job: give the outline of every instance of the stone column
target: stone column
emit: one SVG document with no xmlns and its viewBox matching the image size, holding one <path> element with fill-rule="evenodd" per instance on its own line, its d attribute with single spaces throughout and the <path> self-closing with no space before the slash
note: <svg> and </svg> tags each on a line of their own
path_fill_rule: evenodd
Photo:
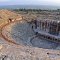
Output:
<svg viewBox="0 0 60 60">
<path fill-rule="evenodd" d="M 41 31 L 42 29 L 42 21 L 41 23 Z"/>
<path fill-rule="evenodd" d="M 40 30 L 41 28 L 41 20 L 40 22 Z"/>
</svg>

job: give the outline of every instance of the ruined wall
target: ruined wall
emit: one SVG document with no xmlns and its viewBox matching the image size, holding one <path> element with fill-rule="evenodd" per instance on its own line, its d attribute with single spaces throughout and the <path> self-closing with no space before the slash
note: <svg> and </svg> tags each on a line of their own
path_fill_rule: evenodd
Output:
<svg viewBox="0 0 60 60">
<path fill-rule="evenodd" d="M 60 27 L 60 22 L 59 21 L 49 20 L 51 21 L 47 20 L 34 20 L 35 28 L 35 29 L 40 28 L 38 29 L 49 33 L 53 35 L 59 35 Z"/>
</svg>

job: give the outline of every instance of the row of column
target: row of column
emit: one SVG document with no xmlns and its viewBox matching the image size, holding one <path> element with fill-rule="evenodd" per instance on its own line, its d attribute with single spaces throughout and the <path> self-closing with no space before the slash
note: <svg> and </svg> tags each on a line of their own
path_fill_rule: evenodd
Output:
<svg viewBox="0 0 60 60">
<path fill-rule="evenodd" d="M 47 31 L 48 31 L 50 23 L 51 22 L 43 21 L 39 20 L 41 21 L 37 21 L 37 27 L 41 28 L 40 29 L 40 30 Z"/>
<path fill-rule="evenodd" d="M 52 23 L 55 21 L 50 21 L 44 20 L 46 21 L 41 20 L 37 21 L 39 20 L 34 20 L 35 28 L 36 29 L 42 30 L 43 31 L 50 32 L 51 30 L 51 33 L 54 32 L 55 30 L 56 29 L 56 32 L 54 33 L 58 32 L 59 26 L 58 28 L 58 24 L 57 22 L 55 23 Z M 55 29 L 55 27 L 54 25 L 56 24 L 57 26 Z M 54 30 L 54 31 L 53 31 L 53 30 Z"/>
</svg>

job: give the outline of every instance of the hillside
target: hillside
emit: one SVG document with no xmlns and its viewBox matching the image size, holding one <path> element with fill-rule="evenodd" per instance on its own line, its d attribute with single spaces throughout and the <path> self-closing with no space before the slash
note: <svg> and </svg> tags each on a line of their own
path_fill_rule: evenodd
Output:
<svg viewBox="0 0 60 60">
<path fill-rule="evenodd" d="M 6 10 L 3 9 L 1 10 L 0 11 L 0 30 L 1 32 L 1 27 L 7 23 L 8 23 L 9 18 L 12 19 L 17 20 L 15 19 L 21 18 L 21 15 L 19 14 L 17 14 L 9 10 L 4 9 Z"/>
<path fill-rule="evenodd" d="M 16 19 L 22 16 L 20 16 L 20 15 L 15 13 L 11 11 L 5 10 L 1 9 L 3 10 L 0 10 L 0 25 L 2 22 L 6 22 L 9 18 Z"/>
</svg>

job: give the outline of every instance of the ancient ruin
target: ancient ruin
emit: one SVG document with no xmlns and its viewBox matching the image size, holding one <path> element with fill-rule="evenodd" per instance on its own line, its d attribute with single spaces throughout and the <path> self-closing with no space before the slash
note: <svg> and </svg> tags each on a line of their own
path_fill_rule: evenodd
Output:
<svg viewBox="0 0 60 60">
<path fill-rule="evenodd" d="M 53 20 L 49 20 L 45 19 L 47 20 L 34 20 L 32 23 L 33 28 L 34 32 L 39 34 L 41 37 L 51 40 L 56 41 L 60 41 L 60 21 L 55 20 L 57 21 Z"/>
</svg>

